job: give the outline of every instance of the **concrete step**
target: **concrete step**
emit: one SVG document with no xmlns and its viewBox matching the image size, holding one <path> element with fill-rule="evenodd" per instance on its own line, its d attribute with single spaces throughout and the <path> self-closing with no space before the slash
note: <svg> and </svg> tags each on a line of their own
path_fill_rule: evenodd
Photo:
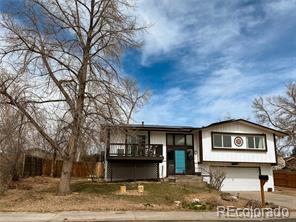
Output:
<svg viewBox="0 0 296 222">
<path fill-rule="evenodd" d="M 202 180 L 203 179 L 199 176 L 195 175 L 171 175 L 166 178 L 166 181 L 170 182 L 183 183 L 190 183 L 201 182 Z"/>
</svg>

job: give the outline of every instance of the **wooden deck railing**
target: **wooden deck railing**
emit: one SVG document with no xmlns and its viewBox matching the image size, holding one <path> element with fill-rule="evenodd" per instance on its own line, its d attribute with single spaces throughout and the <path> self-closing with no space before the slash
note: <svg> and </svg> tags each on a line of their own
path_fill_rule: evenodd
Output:
<svg viewBox="0 0 296 222">
<path fill-rule="evenodd" d="M 107 157 L 138 157 L 145 158 L 143 157 L 152 158 L 159 158 L 163 157 L 162 148 L 162 144 L 135 144 L 115 143 L 111 143 L 107 149 Z"/>
</svg>

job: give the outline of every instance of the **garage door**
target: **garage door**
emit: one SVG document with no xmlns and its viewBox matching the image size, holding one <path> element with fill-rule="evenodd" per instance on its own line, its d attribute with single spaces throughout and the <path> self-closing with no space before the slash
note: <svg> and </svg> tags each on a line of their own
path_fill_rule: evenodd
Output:
<svg viewBox="0 0 296 222">
<path fill-rule="evenodd" d="M 226 171 L 226 177 L 223 183 L 223 185 L 221 190 L 224 191 L 259 191 L 260 189 L 260 182 L 258 177 L 259 173 L 259 169 L 257 168 L 252 168 L 226 167 L 222 169 Z"/>
</svg>

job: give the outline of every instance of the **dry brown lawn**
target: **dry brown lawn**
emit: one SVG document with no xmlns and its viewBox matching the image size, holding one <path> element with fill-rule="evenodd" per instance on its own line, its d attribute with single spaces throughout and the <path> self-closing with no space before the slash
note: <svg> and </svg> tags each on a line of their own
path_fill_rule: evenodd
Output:
<svg viewBox="0 0 296 222">
<path fill-rule="evenodd" d="M 196 198 L 205 201 L 213 202 L 216 204 L 224 203 L 220 198 L 218 192 L 214 192 L 210 190 L 204 185 L 200 184 L 186 185 L 174 184 L 163 182 L 143 182 L 145 189 L 144 194 L 140 194 L 136 192 L 137 183 L 126 183 L 128 192 L 125 196 L 118 193 L 120 183 L 92 183 L 84 179 L 72 179 L 72 187 L 73 193 L 66 196 L 56 196 L 56 189 L 58 182 L 58 178 L 42 177 L 30 177 L 22 180 L 11 185 L 9 189 L 0 198 L 0 211 L 16 211 L 39 212 L 70 211 L 80 211 L 125 210 L 189 210 L 176 205 L 173 201 L 189 202 Z M 236 205 L 239 207 L 244 203 L 240 201 L 238 202 L 225 203 L 226 206 L 231 205 Z"/>
</svg>

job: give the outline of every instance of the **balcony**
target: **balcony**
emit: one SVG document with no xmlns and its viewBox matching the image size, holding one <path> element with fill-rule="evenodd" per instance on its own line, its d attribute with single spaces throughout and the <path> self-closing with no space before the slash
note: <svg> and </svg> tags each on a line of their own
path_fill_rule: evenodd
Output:
<svg viewBox="0 0 296 222">
<path fill-rule="evenodd" d="M 163 154 L 162 151 L 163 145 L 161 144 L 135 144 L 115 143 L 111 143 L 107 148 L 107 157 L 106 155 L 107 160 L 142 160 L 149 161 L 162 162 L 163 158 Z"/>
</svg>

